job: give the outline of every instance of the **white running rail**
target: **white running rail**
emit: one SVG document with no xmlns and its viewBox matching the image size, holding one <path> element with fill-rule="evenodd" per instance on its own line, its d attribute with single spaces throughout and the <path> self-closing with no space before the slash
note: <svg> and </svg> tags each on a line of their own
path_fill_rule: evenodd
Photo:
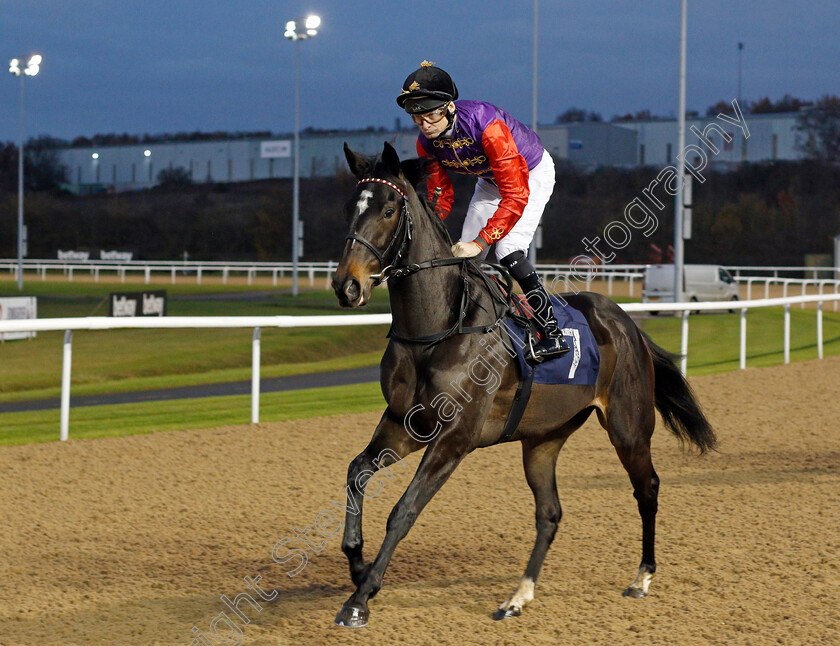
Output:
<svg viewBox="0 0 840 646">
<path fill-rule="evenodd" d="M 62 318 L 0 321 L 0 332 L 35 331 L 64 331 L 60 429 L 60 440 L 65 441 L 69 436 L 70 379 L 72 351 L 72 331 L 77 330 L 139 329 L 253 328 L 252 351 L 252 423 L 259 422 L 260 329 L 266 328 L 323 327 L 391 324 L 391 314 L 314 316 L 173 317 L 140 317 L 134 318 L 112 317 Z M 748 309 L 784 306 L 784 363 L 790 363 L 790 309 L 792 305 L 813 303 L 817 305 L 816 329 L 818 357 L 823 359 L 823 302 L 837 303 L 840 298 L 839 294 L 822 294 L 741 301 L 676 303 L 659 302 L 647 303 L 628 303 L 619 305 L 627 312 L 681 312 L 682 321 L 681 346 L 681 372 L 686 375 L 690 312 L 740 309 L 740 369 L 746 368 L 746 314 Z"/>
</svg>

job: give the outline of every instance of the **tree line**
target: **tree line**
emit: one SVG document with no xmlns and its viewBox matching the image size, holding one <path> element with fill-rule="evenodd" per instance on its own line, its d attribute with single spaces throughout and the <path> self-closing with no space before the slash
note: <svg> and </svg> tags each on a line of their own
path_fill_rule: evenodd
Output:
<svg viewBox="0 0 840 646">
<path fill-rule="evenodd" d="M 59 249 L 91 250 L 114 249 L 133 251 L 138 259 L 173 259 L 188 254 L 191 259 L 284 261 L 290 258 L 292 188 L 290 179 L 236 184 L 197 184 L 126 193 L 77 196 L 57 191 L 36 191 L 27 196 L 26 217 L 29 233 L 29 257 L 54 258 Z M 840 234 L 840 167 L 810 159 L 806 161 L 743 165 L 733 171 L 706 171 L 707 182 L 694 185 L 693 238 L 685 246 L 686 262 L 737 264 L 803 264 L 805 254 L 831 254 L 833 236 Z M 558 162 L 555 190 L 543 217 L 543 249 L 538 253 L 541 261 L 565 262 L 586 252 L 582 239 L 596 237 L 612 220 L 622 220 L 626 206 L 655 179 L 657 168 L 624 169 L 604 168 L 589 172 Z M 342 172 L 338 177 L 301 180 L 301 218 L 304 223 L 304 261 L 336 259 L 341 253 L 347 228 L 342 209 L 356 185 L 350 176 Z M 648 237 L 639 232 L 625 248 L 616 251 L 616 262 L 650 262 L 651 244 L 664 250 L 673 240 L 673 198 L 657 216 L 658 226 Z M 16 256 L 16 192 L 0 191 L 0 258 Z M 453 238 L 457 237 L 472 191 L 470 178 L 455 176 L 456 203 L 447 223 Z"/>
<path fill-rule="evenodd" d="M 53 258 L 59 249 L 117 249 L 134 251 L 138 259 L 174 259 L 187 255 L 200 260 L 287 260 L 291 253 L 291 179 L 232 184 L 191 184 L 184 168 L 165 169 L 158 175 L 159 186 L 151 190 L 79 197 L 59 189 L 67 174 L 58 157 L 54 138 L 41 137 L 28 140 L 25 149 L 24 172 L 30 257 Z M 705 172 L 708 181 L 694 186 L 694 238 L 686 244 L 686 261 L 734 264 L 802 264 L 805 254 L 831 254 L 833 236 L 840 234 L 840 97 L 826 96 L 801 110 L 797 120 L 798 145 L 808 158 L 801 162 L 743 164 L 734 170 Z M 654 180 L 659 169 L 645 167 L 628 170 L 609 168 L 587 171 L 558 162 L 556 187 L 544 215 L 542 259 L 564 262 L 584 252 L 583 238 L 597 236 L 610 221 L 622 219 L 626 205 Z M 342 171 L 337 177 L 301 180 L 301 218 L 304 223 L 304 259 L 311 260 L 336 259 L 342 250 L 346 228 L 341 209 L 355 185 L 351 177 Z M 16 256 L 17 146 L 0 143 L 0 258 Z M 618 253 L 618 262 L 648 262 L 652 245 L 664 250 L 673 240 L 673 205 L 658 214 L 659 224 L 650 236 L 638 235 Z M 472 192 L 471 179 L 455 175 L 456 205 L 447 223 L 453 236 L 457 236 Z M 787 96 L 779 102 L 789 107 L 795 101 Z"/>
<path fill-rule="evenodd" d="M 774 100 L 769 97 L 762 97 L 757 100 L 747 101 L 741 107 L 743 114 L 767 114 L 794 113 L 809 109 L 826 101 L 837 97 L 825 96 L 817 101 L 803 100 L 786 94 L 780 99 Z M 604 122 L 604 118 L 599 112 L 576 107 L 572 107 L 557 115 L 554 122 L 560 124 L 587 122 Z M 674 116 L 657 115 L 647 108 L 639 111 L 614 115 L 609 121 L 614 122 L 626 122 L 670 119 Z M 733 108 L 730 101 L 720 100 L 708 107 L 705 112 L 706 117 L 714 117 L 721 113 L 729 115 L 733 115 Z M 701 112 L 697 110 L 686 110 L 686 118 L 698 118 Z"/>
</svg>

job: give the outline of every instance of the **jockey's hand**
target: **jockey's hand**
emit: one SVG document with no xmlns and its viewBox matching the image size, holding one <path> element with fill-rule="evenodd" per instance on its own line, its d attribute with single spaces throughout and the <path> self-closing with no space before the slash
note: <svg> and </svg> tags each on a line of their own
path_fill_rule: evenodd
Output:
<svg viewBox="0 0 840 646">
<path fill-rule="evenodd" d="M 451 251 L 455 257 L 461 257 L 470 258 L 479 255 L 482 251 L 481 245 L 473 241 L 467 242 L 459 242 L 451 247 Z"/>
</svg>

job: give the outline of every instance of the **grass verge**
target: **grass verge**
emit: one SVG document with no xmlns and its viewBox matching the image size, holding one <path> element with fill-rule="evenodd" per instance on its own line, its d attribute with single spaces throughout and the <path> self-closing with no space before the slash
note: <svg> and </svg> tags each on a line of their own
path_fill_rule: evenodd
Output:
<svg viewBox="0 0 840 646">
<path fill-rule="evenodd" d="M 249 423 L 250 418 L 250 395 L 207 398 L 72 408 L 70 412 L 70 440 L 132 435 L 163 431 L 206 428 L 228 425 Z M 274 393 L 266 393 L 261 396 L 260 418 L 263 423 L 313 417 L 329 414 L 351 414 L 385 409 L 379 383 L 362 384 Z M 16 445 L 59 440 L 60 412 L 56 410 L 0 414 L 0 445 Z"/>
</svg>

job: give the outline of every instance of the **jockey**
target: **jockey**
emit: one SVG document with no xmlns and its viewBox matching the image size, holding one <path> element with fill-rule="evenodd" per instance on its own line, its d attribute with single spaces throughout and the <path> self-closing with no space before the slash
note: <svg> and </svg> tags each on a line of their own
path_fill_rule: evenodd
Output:
<svg viewBox="0 0 840 646">
<path fill-rule="evenodd" d="M 549 297 L 526 253 L 553 190 L 555 175 L 553 160 L 542 144 L 537 134 L 503 110 L 489 103 L 477 101 L 458 101 L 458 91 L 450 76 L 432 63 L 426 61 L 407 77 L 397 101 L 420 129 L 416 150 L 421 158 L 432 158 L 427 179 L 430 200 L 436 188 L 440 189 L 435 208 L 440 218 L 447 218 L 453 204 L 454 192 L 447 170 L 477 177 L 477 183 L 464 221 L 460 241 L 451 247 L 455 257 L 472 257 L 484 253 L 494 242 L 496 256 L 518 282 L 534 312 L 540 335 L 539 344 L 534 347 L 534 360 L 539 362 L 560 356 L 570 350 L 559 328 Z"/>
</svg>

